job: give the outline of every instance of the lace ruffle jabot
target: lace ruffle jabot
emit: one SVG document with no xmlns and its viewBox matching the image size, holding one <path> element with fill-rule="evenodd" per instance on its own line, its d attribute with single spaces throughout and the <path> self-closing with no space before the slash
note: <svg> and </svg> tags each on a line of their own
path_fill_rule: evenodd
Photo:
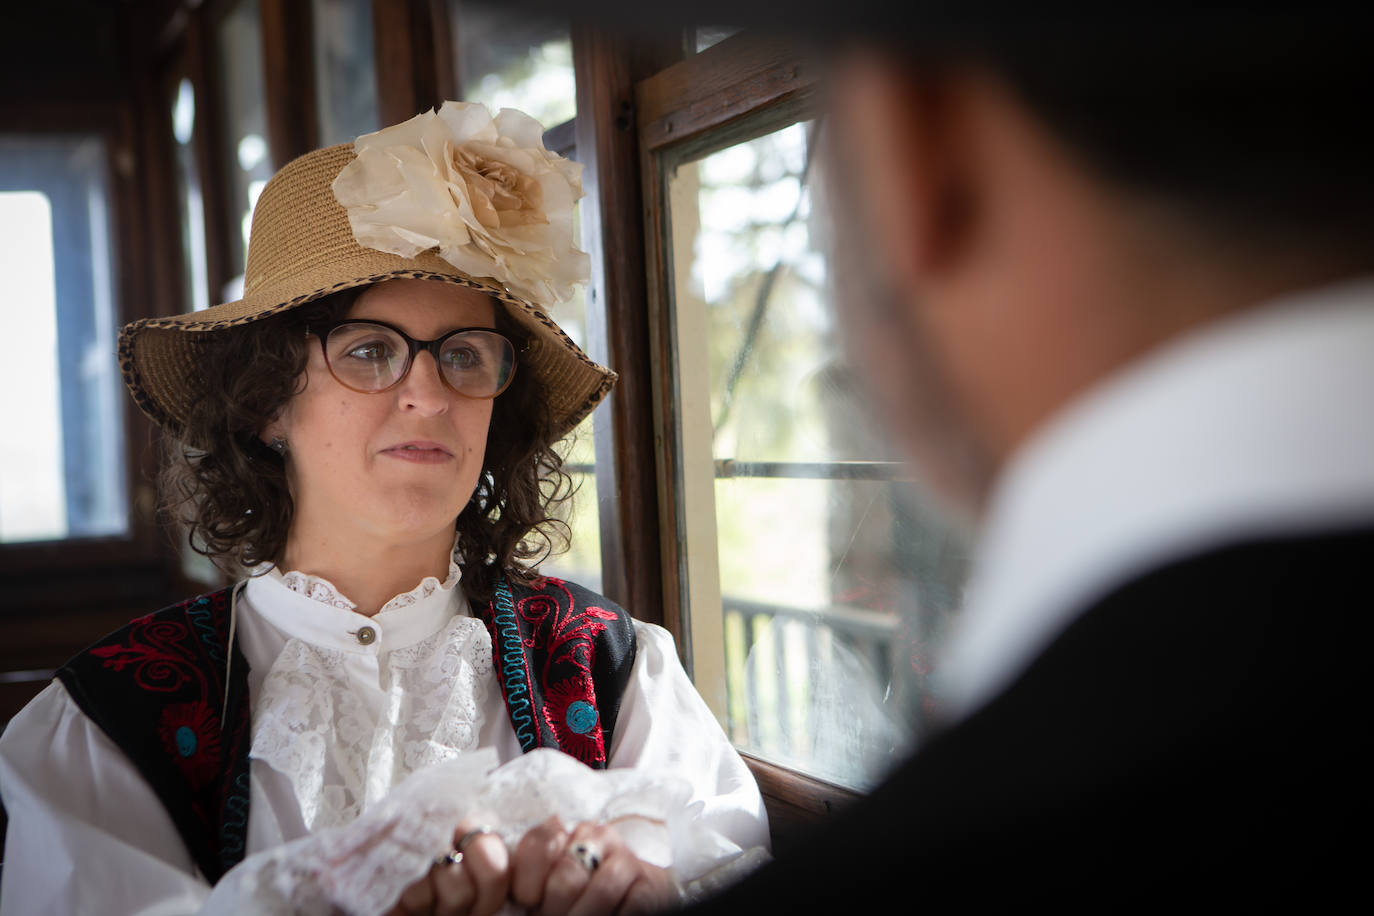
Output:
<svg viewBox="0 0 1374 916">
<path fill-rule="evenodd" d="M 333 607 L 348 610 L 356 610 L 356 604 L 341 593 L 337 587 L 327 579 L 296 570 L 281 573 L 283 583 L 292 591 Z M 395 596 L 382 606 L 379 612 L 412 606 L 431 596 L 439 589 L 452 589 L 461 578 L 460 558 L 456 539 L 450 558 L 446 579 L 441 583 L 434 576 L 426 576 L 414 589 Z"/>
<path fill-rule="evenodd" d="M 347 823 L 414 772 L 476 748 L 491 674 L 492 652 L 489 634 L 481 622 L 469 617 L 454 617 L 440 632 L 412 646 L 393 651 L 378 672 L 382 709 L 376 717 L 363 702 L 344 672 L 345 653 L 290 639 L 267 676 L 254 714 L 252 755 L 291 780 L 306 827 L 312 831 Z"/>
<path fill-rule="evenodd" d="M 445 583 L 428 576 L 413 589 L 388 601 L 374 618 L 385 631 L 395 633 L 398 620 L 433 621 L 434 631 L 415 642 L 380 643 L 371 655 L 345 650 L 340 642 L 316 642 L 320 631 L 281 621 L 290 636 L 269 669 L 253 705 L 253 738 L 250 755 L 285 776 L 291 784 L 306 827 L 313 831 L 350 822 L 412 773 L 476 748 L 493 669 L 490 634 L 480 621 L 454 612 L 454 589 L 461 576 L 454 551 Z M 352 611 L 355 605 L 328 580 L 295 570 L 273 577 L 289 591 L 333 608 Z M 298 600 L 292 614 L 313 616 L 309 604 Z M 321 608 L 318 614 L 325 620 L 338 612 Z"/>
</svg>

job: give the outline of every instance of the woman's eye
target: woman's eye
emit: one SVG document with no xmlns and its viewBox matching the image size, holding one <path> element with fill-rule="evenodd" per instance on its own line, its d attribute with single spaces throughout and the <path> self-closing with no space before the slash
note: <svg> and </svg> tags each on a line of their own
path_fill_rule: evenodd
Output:
<svg viewBox="0 0 1374 916">
<path fill-rule="evenodd" d="M 461 370 L 471 370 L 482 364 L 481 355 L 472 347 L 459 347 L 445 352 L 445 360 L 450 367 Z"/>
<path fill-rule="evenodd" d="M 350 358 L 365 361 L 377 361 L 386 360 L 390 355 L 390 349 L 384 342 L 374 341 L 356 345 L 350 348 L 346 355 Z"/>
</svg>

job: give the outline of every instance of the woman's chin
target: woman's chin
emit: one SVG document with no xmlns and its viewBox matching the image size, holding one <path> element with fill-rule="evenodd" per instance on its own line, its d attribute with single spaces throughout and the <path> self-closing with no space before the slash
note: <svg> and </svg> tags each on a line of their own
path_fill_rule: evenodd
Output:
<svg viewBox="0 0 1374 916">
<path fill-rule="evenodd" d="M 456 519 L 463 508 L 462 504 L 452 504 L 431 493 L 428 499 L 408 494 L 389 503 L 385 511 L 377 514 L 371 527 L 376 534 L 395 543 L 427 542 L 431 540 L 450 540 L 454 537 Z"/>
</svg>

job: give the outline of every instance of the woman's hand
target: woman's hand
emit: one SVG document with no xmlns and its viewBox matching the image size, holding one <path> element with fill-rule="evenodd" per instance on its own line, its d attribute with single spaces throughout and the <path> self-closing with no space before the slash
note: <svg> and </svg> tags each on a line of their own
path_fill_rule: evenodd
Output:
<svg viewBox="0 0 1374 916">
<path fill-rule="evenodd" d="M 490 916 L 506 902 L 510 891 L 511 863 L 509 851 L 500 837 L 493 833 L 470 834 L 470 827 L 465 824 L 456 829 L 453 842 L 463 855 L 459 863 L 435 863 L 428 873 L 406 889 L 386 916 Z"/>
<path fill-rule="evenodd" d="M 508 899 L 543 916 L 590 916 L 657 913 L 670 908 L 678 899 L 675 886 L 667 871 L 637 858 L 613 827 L 584 822 L 569 831 L 556 816 L 526 833 L 512 856 L 500 837 L 488 832 L 470 837 L 466 824 L 455 831 L 455 848 L 461 843 L 462 860 L 458 864 L 436 863 L 428 873 L 407 888 L 386 916 L 492 916 Z"/>
<path fill-rule="evenodd" d="M 657 913 L 677 903 L 677 890 L 667 871 L 638 858 L 612 827 L 584 822 L 569 832 L 556 816 L 527 832 L 518 845 L 512 862 L 511 899 L 524 908 L 537 908 L 541 916 L 598 916 L 611 913 L 622 914 Z"/>
</svg>

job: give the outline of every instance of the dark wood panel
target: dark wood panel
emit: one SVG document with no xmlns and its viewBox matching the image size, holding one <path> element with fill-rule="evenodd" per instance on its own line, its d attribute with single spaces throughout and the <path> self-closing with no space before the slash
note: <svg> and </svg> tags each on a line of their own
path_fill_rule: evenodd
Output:
<svg viewBox="0 0 1374 916">
<path fill-rule="evenodd" d="M 140 208 L 148 250 L 144 255 L 149 283 L 125 303 L 124 320 L 175 314 L 188 306 L 183 302 L 184 276 L 187 268 L 179 228 L 181 219 L 176 186 L 176 171 L 172 115 L 172 97 L 183 70 L 180 54 L 164 59 L 152 57 L 150 48 L 136 79 L 138 98 L 136 116 L 138 125 L 136 163 Z"/>
<path fill-rule="evenodd" d="M 455 88 L 446 8 L 433 0 L 373 0 L 373 34 L 380 122 L 384 125 L 391 125 L 407 120 L 417 114 L 439 106 Z"/>
<path fill-rule="evenodd" d="M 768 811 L 774 854 L 782 854 L 809 835 L 814 827 L 861 796 L 855 791 L 813 778 L 744 753 L 743 758 L 755 776 Z"/>
<path fill-rule="evenodd" d="M 650 152 L 717 129 L 768 105 L 813 98 L 821 86 L 821 57 L 798 39 L 775 35 L 740 33 L 643 80 L 636 89 L 641 147 Z"/>
<path fill-rule="evenodd" d="M 671 276 L 671 246 L 668 241 L 666 189 L 659 156 L 642 147 L 639 152 L 642 202 L 642 231 L 645 241 L 644 265 L 648 339 L 645 351 L 654 447 L 653 460 L 654 486 L 658 499 L 654 518 L 660 546 L 658 564 L 664 625 L 674 634 L 683 664 L 690 676 L 694 670 L 686 587 L 686 564 L 681 497 L 680 426 L 675 412 L 678 398 L 675 353 L 672 330 L 672 297 L 668 286 Z"/>
<path fill-rule="evenodd" d="M 433 53 L 432 69 L 436 96 L 432 104 L 436 106 L 447 100 L 461 100 L 457 65 L 448 0 L 428 0 L 428 35 L 424 36 L 428 41 Z"/>
<path fill-rule="evenodd" d="M 642 619 L 672 627 L 676 624 L 662 615 L 662 597 L 652 385 L 648 355 L 649 333 L 644 261 L 643 206 L 640 194 L 633 94 L 635 82 L 682 54 L 676 35 L 655 42 L 642 36 L 633 39 L 575 25 L 572 34 L 578 112 L 575 123 L 577 157 L 583 164 L 582 243 L 592 258 L 592 279 L 586 296 L 591 355 L 620 373 L 620 381 L 596 416 L 597 487 L 600 506 L 604 592 Z"/>
<path fill-rule="evenodd" d="M 24 617 L 6 617 L 9 642 L 0 654 L 0 674 L 19 672 L 47 671 L 56 668 L 88 646 L 132 620 L 166 606 L 171 602 L 154 598 L 134 605 L 100 605 L 100 599 L 93 599 L 91 606 L 101 610 L 54 612 L 40 607 Z M 106 601 L 112 600 L 107 596 L 99 596 Z"/>
<path fill-rule="evenodd" d="M 128 94 L 128 50 L 122 41 L 127 20 L 136 13 L 132 4 L 84 2 L 77 4 L 55 0 L 35 2 L 5 1 L 0 20 L 0 108 L 7 108 L 18 102 L 44 100 L 60 112 L 68 103 L 95 100 L 114 100 Z"/>
<path fill-rule="evenodd" d="M 4 672 L 0 674 L 0 703 L 0 729 L 29 702 L 51 682 L 52 672 L 45 670 L 19 673 L 26 676 L 12 676 L 5 679 Z"/>
<path fill-rule="evenodd" d="M 318 129 L 313 57 L 313 40 L 309 3 L 298 0 L 259 0 L 259 13 L 262 31 L 268 139 L 274 170 L 279 169 L 289 161 L 317 147 Z"/>
</svg>

